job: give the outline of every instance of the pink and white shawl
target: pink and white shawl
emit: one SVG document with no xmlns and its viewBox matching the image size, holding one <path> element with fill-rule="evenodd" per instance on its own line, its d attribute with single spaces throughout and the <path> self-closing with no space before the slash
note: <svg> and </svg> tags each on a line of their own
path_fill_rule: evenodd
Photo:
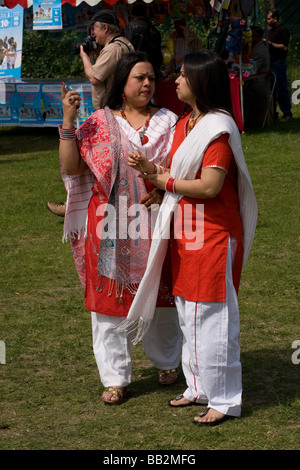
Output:
<svg viewBox="0 0 300 470">
<path fill-rule="evenodd" d="M 113 207 L 116 215 L 115 224 L 115 238 L 104 236 L 100 240 L 98 264 L 98 276 L 115 280 L 119 290 L 126 287 L 132 291 L 137 289 L 145 270 L 151 241 L 151 225 L 147 210 L 144 206 L 139 205 L 139 201 L 146 195 L 145 184 L 127 164 L 128 152 L 131 148 L 130 143 L 124 133 L 121 134 L 116 120 L 109 109 L 105 108 L 97 111 L 80 127 L 77 137 L 81 157 L 88 164 L 88 169 L 81 175 L 67 176 L 62 171 L 62 177 L 68 194 L 67 199 L 64 232 L 64 240 L 70 238 L 75 264 L 83 287 L 85 287 L 85 242 L 87 227 L 88 204 L 93 193 L 92 188 L 96 179 L 103 189 L 102 193 L 103 203 L 102 214 L 109 205 Z M 144 237 L 129 237 L 127 231 L 123 236 L 119 236 L 124 216 L 124 200 L 126 205 L 125 210 L 127 215 L 129 209 L 137 205 L 138 209 L 145 211 L 145 215 L 142 219 L 144 223 L 143 230 L 148 232 Z"/>
</svg>

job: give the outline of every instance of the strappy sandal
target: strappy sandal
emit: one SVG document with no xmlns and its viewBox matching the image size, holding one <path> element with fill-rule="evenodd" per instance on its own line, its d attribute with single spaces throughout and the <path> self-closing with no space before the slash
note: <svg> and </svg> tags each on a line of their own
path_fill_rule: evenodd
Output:
<svg viewBox="0 0 300 470">
<path fill-rule="evenodd" d="M 104 403 L 112 405 L 120 405 L 124 400 L 127 394 L 127 390 L 126 387 L 118 387 L 110 386 L 105 389 L 102 395 L 102 400 L 103 398 Z M 110 399 L 106 399 L 104 398 L 105 394 L 109 394 L 110 395 Z"/>
<path fill-rule="evenodd" d="M 178 369 L 176 368 L 168 370 L 159 370 L 159 383 L 162 385 L 170 385 L 174 384 L 177 381 L 178 377 Z"/>
</svg>

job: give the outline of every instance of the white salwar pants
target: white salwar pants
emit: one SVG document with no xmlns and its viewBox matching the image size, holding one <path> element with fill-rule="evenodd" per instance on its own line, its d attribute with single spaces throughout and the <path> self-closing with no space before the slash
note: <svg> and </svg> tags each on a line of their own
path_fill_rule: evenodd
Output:
<svg viewBox="0 0 300 470">
<path fill-rule="evenodd" d="M 95 312 L 91 312 L 92 321 L 93 343 L 93 349 L 102 384 L 106 387 L 111 386 L 120 386 L 125 387 L 131 382 L 132 366 L 132 341 L 135 335 L 135 331 L 129 334 L 126 332 L 116 332 L 116 326 L 125 318 L 104 315 Z M 145 353 L 155 368 L 166 370 L 178 367 L 181 353 L 182 335 L 179 325 L 177 312 L 175 308 L 157 308 L 152 322 L 148 331 L 142 340 Z"/>
<path fill-rule="evenodd" d="M 189 400 L 200 403 L 208 402 L 208 406 L 222 413 L 239 417 L 241 413 L 242 381 L 241 372 L 239 334 L 240 330 L 238 301 L 232 278 L 232 264 L 234 256 L 234 239 L 230 238 L 228 244 L 228 249 L 226 271 L 226 301 L 211 303 L 186 301 L 183 297 L 174 297 L 179 316 L 179 322 L 183 333 L 182 366 L 188 387 L 183 395 Z"/>
</svg>

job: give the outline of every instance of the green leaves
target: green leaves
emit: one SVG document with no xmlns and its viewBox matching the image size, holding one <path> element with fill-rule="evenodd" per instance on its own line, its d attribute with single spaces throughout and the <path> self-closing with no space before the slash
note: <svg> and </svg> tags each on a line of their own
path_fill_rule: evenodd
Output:
<svg viewBox="0 0 300 470">
<path fill-rule="evenodd" d="M 81 35 L 74 31 L 68 31 L 60 33 L 55 33 L 47 31 L 24 31 L 22 61 L 22 78 L 59 78 L 61 77 L 76 78 L 84 76 L 83 66 L 79 55 L 75 54 L 74 47 L 76 43 L 81 41 Z"/>
</svg>

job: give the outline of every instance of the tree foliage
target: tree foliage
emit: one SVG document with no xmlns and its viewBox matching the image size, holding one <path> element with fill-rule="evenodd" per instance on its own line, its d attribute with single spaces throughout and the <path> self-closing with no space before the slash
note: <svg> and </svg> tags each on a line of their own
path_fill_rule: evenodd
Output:
<svg viewBox="0 0 300 470">
<path fill-rule="evenodd" d="M 75 44 L 81 41 L 81 37 L 76 31 L 68 31 L 60 33 L 55 33 L 47 31 L 24 31 L 22 61 L 22 78 L 59 78 L 61 77 L 76 78 L 84 76 L 82 61 L 79 55 L 75 53 Z"/>
</svg>

